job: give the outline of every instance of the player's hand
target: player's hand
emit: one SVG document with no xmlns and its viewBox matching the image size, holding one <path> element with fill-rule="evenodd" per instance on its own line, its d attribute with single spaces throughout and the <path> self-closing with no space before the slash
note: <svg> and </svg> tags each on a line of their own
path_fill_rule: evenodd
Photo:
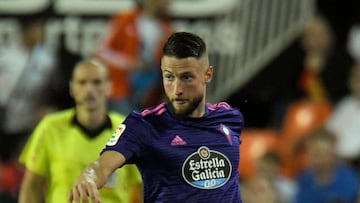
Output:
<svg viewBox="0 0 360 203">
<path fill-rule="evenodd" d="M 69 203 L 74 203 L 72 202 L 79 203 L 91 203 L 89 202 L 97 203 L 101 203 L 99 192 L 95 182 L 91 179 L 88 178 L 83 175 L 81 175 L 77 180 L 75 184 L 72 188 L 70 192 L 69 198 Z"/>
</svg>

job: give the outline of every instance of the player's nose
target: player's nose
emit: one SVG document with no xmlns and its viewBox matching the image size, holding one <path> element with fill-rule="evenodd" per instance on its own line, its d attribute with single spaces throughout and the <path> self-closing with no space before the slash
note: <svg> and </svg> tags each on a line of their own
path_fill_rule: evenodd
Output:
<svg viewBox="0 0 360 203">
<path fill-rule="evenodd" d="M 176 80 L 174 83 L 174 87 L 175 93 L 176 95 L 180 95 L 183 94 L 183 89 L 182 84 L 180 80 Z"/>
</svg>

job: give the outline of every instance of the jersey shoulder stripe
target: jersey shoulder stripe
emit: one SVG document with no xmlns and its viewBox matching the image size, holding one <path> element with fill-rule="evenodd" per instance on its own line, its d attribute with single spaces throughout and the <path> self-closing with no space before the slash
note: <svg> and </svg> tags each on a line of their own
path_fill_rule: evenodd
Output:
<svg viewBox="0 0 360 203">
<path fill-rule="evenodd" d="M 158 105 L 157 106 L 148 108 L 144 110 L 141 112 L 141 116 L 144 117 L 151 114 L 160 115 L 167 111 L 166 108 L 166 104 L 164 103 L 162 103 Z"/>
<path fill-rule="evenodd" d="M 215 111 L 221 108 L 224 108 L 228 110 L 232 109 L 232 108 L 228 103 L 224 102 L 218 102 L 220 103 L 216 103 L 214 104 L 208 103 L 208 105 L 207 105 L 209 110 Z"/>
</svg>

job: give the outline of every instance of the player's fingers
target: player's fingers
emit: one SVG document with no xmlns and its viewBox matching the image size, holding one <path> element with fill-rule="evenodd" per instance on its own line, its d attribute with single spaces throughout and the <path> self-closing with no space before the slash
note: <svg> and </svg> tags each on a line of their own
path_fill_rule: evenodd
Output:
<svg viewBox="0 0 360 203">
<path fill-rule="evenodd" d="M 77 189 L 79 193 L 79 203 L 82 201 L 82 203 L 89 203 L 88 198 L 88 193 L 87 189 L 86 184 L 82 183 L 83 184 L 78 184 L 77 187 Z"/>
<path fill-rule="evenodd" d="M 101 203 L 99 192 L 95 184 L 89 183 L 87 185 L 87 189 L 89 197 L 92 199 L 93 203 Z"/>
<path fill-rule="evenodd" d="M 77 189 L 77 187 L 73 187 L 69 196 L 69 203 L 74 203 L 72 202 L 80 203 L 80 194 Z"/>
<path fill-rule="evenodd" d="M 72 203 L 74 198 L 73 197 L 73 190 L 72 188 L 68 196 L 68 203 Z"/>
</svg>

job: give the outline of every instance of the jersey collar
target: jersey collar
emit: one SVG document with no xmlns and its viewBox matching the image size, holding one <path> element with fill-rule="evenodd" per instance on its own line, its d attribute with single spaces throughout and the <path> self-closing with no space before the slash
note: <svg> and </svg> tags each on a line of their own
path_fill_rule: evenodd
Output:
<svg viewBox="0 0 360 203">
<path fill-rule="evenodd" d="M 110 129 L 112 128 L 112 124 L 109 116 L 107 114 L 105 123 L 98 128 L 96 129 L 88 129 L 79 122 L 76 116 L 76 114 L 75 113 L 72 119 L 71 124 L 78 127 L 83 131 L 85 135 L 91 138 L 97 137 L 102 131 L 108 128 Z"/>
</svg>

